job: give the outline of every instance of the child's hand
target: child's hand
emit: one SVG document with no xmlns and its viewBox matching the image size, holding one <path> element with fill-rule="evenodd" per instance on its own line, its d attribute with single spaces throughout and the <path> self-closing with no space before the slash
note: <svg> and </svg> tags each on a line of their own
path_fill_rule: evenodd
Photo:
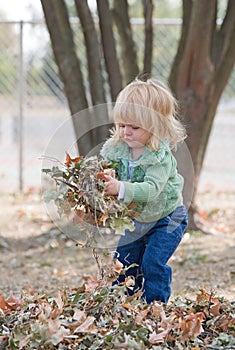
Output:
<svg viewBox="0 0 235 350">
<path fill-rule="evenodd" d="M 120 187 L 120 182 L 116 179 L 109 175 L 105 175 L 104 177 L 105 183 L 105 193 L 109 195 L 118 195 Z"/>
</svg>

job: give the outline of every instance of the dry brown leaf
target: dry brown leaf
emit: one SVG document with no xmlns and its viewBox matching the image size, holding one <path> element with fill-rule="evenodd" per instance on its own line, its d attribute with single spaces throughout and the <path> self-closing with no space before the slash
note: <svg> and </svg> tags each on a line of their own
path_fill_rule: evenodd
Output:
<svg viewBox="0 0 235 350">
<path fill-rule="evenodd" d="M 219 302 L 217 303 L 216 303 L 211 306 L 210 307 L 210 313 L 215 316 L 219 316 L 220 314 L 221 303 Z"/>
<path fill-rule="evenodd" d="M 88 316 L 84 322 L 78 327 L 74 330 L 74 333 L 87 333 L 96 334 L 98 331 L 97 327 L 94 325 L 95 317 L 91 316 Z"/>
<path fill-rule="evenodd" d="M 124 266 L 123 265 L 119 260 L 115 259 L 113 263 L 113 271 L 118 272 L 116 273 L 120 273 L 123 269 Z"/>
<path fill-rule="evenodd" d="M 121 303 L 120 305 L 127 310 L 133 310 L 134 308 L 134 306 L 129 303 Z"/>
<path fill-rule="evenodd" d="M 160 328 L 159 329 L 158 333 L 155 331 L 151 334 L 149 338 L 149 342 L 152 344 L 158 344 L 164 342 L 164 341 L 167 337 L 172 328 L 173 327 L 169 324 L 168 324 L 166 329 Z"/>
<path fill-rule="evenodd" d="M 125 279 L 124 283 L 123 284 L 128 288 L 133 290 L 135 285 L 135 280 L 133 276 L 127 276 Z"/>
<path fill-rule="evenodd" d="M 109 218 L 109 214 L 108 213 L 104 213 L 101 217 L 99 221 L 101 222 L 104 227 L 106 224 L 106 222 Z"/>
<path fill-rule="evenodd" d="M 142 325 L 144 320 L 146 320 L 146 316 L 150 313 L 150 310 L 148 309 L 144 310 L 143 310 L 139 312 L 138 313 L 135 317 L 134 320 L 138 325 Z"/>
<path fill-rule="evenodd" d="M 19 209 L 17 213 L 18 217 L 23 217 L 27 215 L 27 212 L 25 210 L 21 209 Z"/>
<path fill-rule="evenodd" d="M 154 302 L 154 304 L 152 306 L 152 312 L 153 316 L 158 317 L 160 316 L 163 311 L 163 305 L 156 302 Z"/>
<path fill-rule="evenodd" d="M 85 211 L 83 210 L 78 209 L 74 209 L 74 214 L 75 214 L 73 218 L 73 224 L 78 224 L 82 222 L 83 220 L 84 222 L 85 215 Z"/>
<path fill-rule="evenodd" d="M 19 343 L 19 350 L 21 350 L 25 349 L 25 347 L 29 344 L 30 340 L 30 335 L 28 335 L 22 339 Z"/>
<path fill-rule="evenodd" d="M 218 298 L 213 296 L 213 292 L 208 292 L 203 285 L 200 289 L 200 293 L 198 294 L 197 295 L 196 301 L 200 303 L 202 301 L 207 301 L 213 304 L 219 303 L 219 302 Z"/>
<path fill-rule="evenodd" d="M 95 278 L 91 279 L 90 278 L 86 284 L 85 282 L 85 291 L 87 292 L 91 292 L 95 290 L 100 284 L 100 280 Z"/>
<path fill-rule="evenodd" d="M 59 290 L 56 298 L 54 298 L 54 299 L 59 309 L 62 310 L 64 305 L 64 303 L 61 292 Z"/>
<path fill-rule="evenodd" d="M 181 339 L 184 340 L 188 340 L 191 338 L 195 338 L 203 332 L 202 322 L 204 318 L 204 313 L 202 312 L 197 312 L 196 314 L 188 315 L 186 315 L 182 322 L 180 326 L 180 328 L 182 331 Z"/>
<path fill-rule="evenodd" d="M 8 310 L 16 310 L 17 308 L 22 306 L 22 301 L 18 300 L 17 299 L 13 297 L 10 297 L 6 300 L 0 293 L 0 309 L 4 312 Z"/>
<path fill-rule="evenodd" d="M 73 318 L 74 320 L 82 322 L 82 320 L 85 320 L 86 316 L 86 314 L 84 310 L 76 309 L 74 311 Z"/>
<path fill-rule="evenodd" d="M 60 320 L 58 319 L 54 320 L 50 319 L 48 321 L 48 339 L 53 338 L 53 342 L 57 344 L 59 344 L 64 338 L 70 334 L 70 330 L 61 325 Z"/>
<path fill-rule="evenodd" d="M 70 167 L 71 164 L 74 163 L 80 162 L 81 159 L 83 159 L 83 156 L 75 157 L 76 158 L 71 158 L 71 157 L 66 151 L 66 156 L 65 163 L 64 161 L 65 166 Z"/>
</svg>

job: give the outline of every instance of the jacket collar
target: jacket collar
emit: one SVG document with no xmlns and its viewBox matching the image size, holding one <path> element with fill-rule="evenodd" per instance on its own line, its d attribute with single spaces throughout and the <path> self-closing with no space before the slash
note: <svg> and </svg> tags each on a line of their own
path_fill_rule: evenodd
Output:
<svg viewBox="0 0 235 350">
<path fill-rule="evenodd" d="M 155 151 L 151 150 L 147 145 L 144 152 L 139 158 L 139 164 L 144 165 L 153 165 L 160 162 L 165 155 L 165 153 L 169 151 L 169 146 L 167 141 L 161 141 L 160 144 L 159 150 Z M 108 157 L 114 161 L 124 161 L 125 164 L 128 160 L 129 162 L 130 149 L 127 144 L 123 141 L 118 142 L 115 146 L 113 142 L 112 138 L 107 141 L 108 153 Z"/>
</svg>

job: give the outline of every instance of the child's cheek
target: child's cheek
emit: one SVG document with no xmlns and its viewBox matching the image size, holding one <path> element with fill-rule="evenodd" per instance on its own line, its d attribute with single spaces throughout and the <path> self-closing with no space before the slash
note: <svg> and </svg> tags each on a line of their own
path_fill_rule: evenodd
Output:
<svg viewBox="0 0 235 350">
<path fill-rule="evenodd" d="M 121 128 L 120 130 L 120 137 L 123 138 L 124 134 L 123 130 Z"/>
</svg>

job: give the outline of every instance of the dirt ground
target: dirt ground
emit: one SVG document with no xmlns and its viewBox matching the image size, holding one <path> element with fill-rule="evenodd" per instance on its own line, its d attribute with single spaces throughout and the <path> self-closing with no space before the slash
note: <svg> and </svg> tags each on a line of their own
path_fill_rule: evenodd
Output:
<svg viewBox="0 0 235 350">
<path fill-rule="evenodd" d="M 75 288 L 81 285 L 82 277 L 87 274 L 97 274 L 97 266 L 91 249 L 77 247 L 75 243 L 54 227 L 48 215 L 40 194 L 32 192 L 22 195 L 1 194 L 0 199 L 1 212 L 0 217 L 0 293 L 6 297 L 12 294 L 16 295 L 21 293 L 22 289 L 29 288 L 33 290 L 44 291 L 54 294 L 58 289 L 69 288 Z M 193 297 L 198 292 L 200 287 L 204 286 L 209 290 L 214 290 L 217 295 L 223 296 L 229 300 L 235 300 L 235 194 L 226 192 L 208 192 L 198 194 L 197 201 L 199 209 L 200 219 L 209 234 L 203 234 L 199 232 L 186 232 L 183 241 L 170 262 L 173 270 L 172 297 L 180 295 Z"/>
</svg>

